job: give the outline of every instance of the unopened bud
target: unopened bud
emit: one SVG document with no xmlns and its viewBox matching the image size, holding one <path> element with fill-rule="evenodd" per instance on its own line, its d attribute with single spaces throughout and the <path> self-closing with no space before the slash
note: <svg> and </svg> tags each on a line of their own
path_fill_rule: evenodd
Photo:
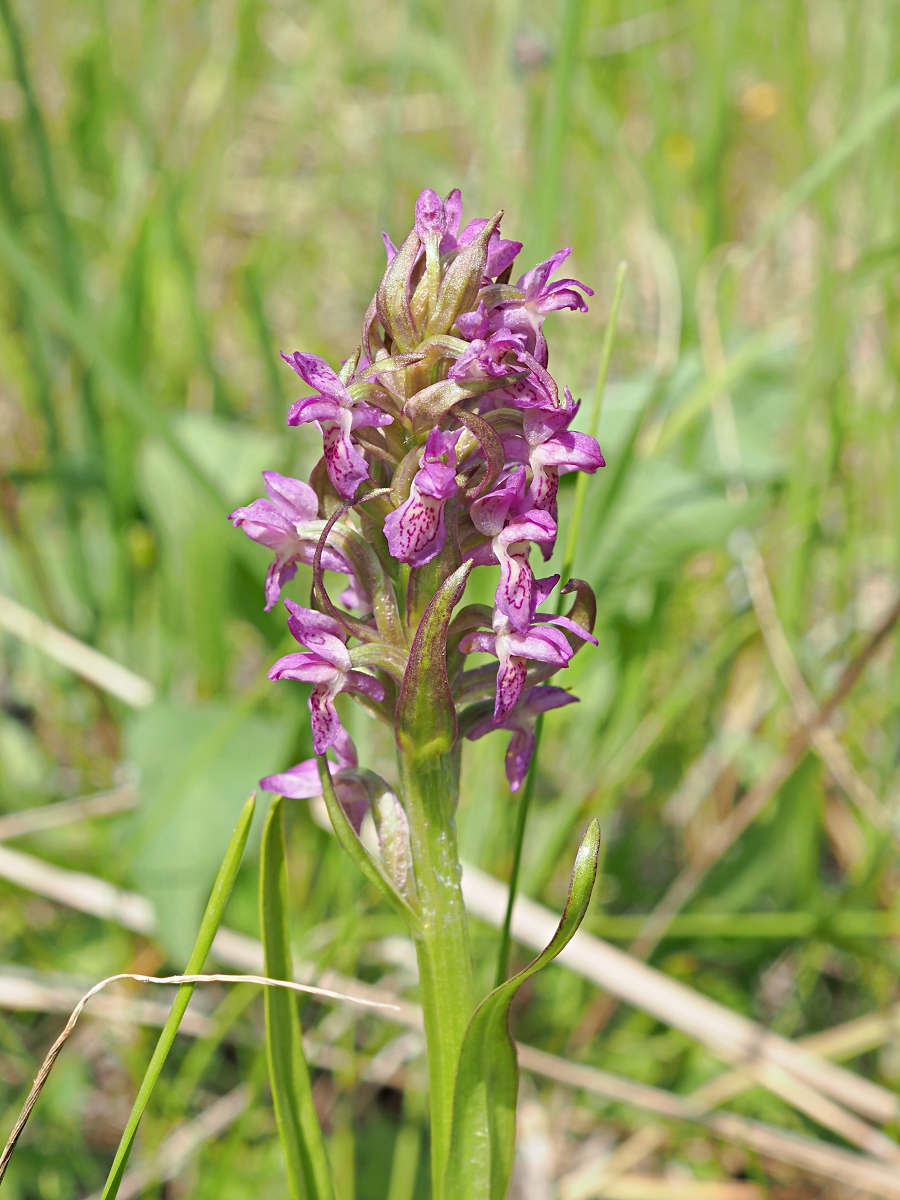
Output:
<svg viewBox="0 0 900 1200">
<path fill-rule="evenodd" d="M 485 226 L 474 240 L 460 252 L 450 265 L 441 284 L 436 303 L 430 314 L 427 327 L 428 335 L 443 334 L 450 330 L 459 314 L 473 309 L 483 280 L 487 259 L 490 238 L 499 226 L 503 213 L 501 209 Z"/>
</svg>

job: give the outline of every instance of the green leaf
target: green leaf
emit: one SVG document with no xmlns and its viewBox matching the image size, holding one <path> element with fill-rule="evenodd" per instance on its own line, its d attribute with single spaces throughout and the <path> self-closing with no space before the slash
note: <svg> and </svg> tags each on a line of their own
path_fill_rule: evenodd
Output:
<svg viewBox="0 0 900 1200">
<path fill-rule="evenodd" d="M 423 615 L 413 642 L 397 708 L 396 735 L 399 747 L 411 759 L 432 759 L 435 755 L 448 754 L 456 739 L 457 729 L 455 709 L 447 674 L 446 647 L 448 630 L 453 609 L 462 597 L 472 565 L 471 560 L 460 566 L 438 589 Z"/>
<path fill-rule="evenodd" d="M 214 703 L 187 705 L 161 699 L 129 721 L 126 744 L 129 758 L 138 768 L 140 807 L 135 816 L 132 871 L 140 890 L 151 898 L 157 911 L 160 938 L 175 961 L 184 961 L 192 947 L 208 890 L 227 844 L 228 832 L 245 799 L 259 779 L 285 758 L 296 726 L 295 716 L 255 715 L 250 711 L 262 695 L 262 685 L 231 704 Z M 261 824 L 258 820 L 250 845 L 258 841 Z"/>
<path fill-rule="evenodd" d="M 418 915 L 397 887 L 382 863 L 373 857 L 357 835 L 336 795 L 326 758 L 318 755 L 318 768 L 325 801 L 331 823 L 340 845 L 366 878 L 404 919 L 412 933 L 416 932 L 420 923 Z"/>
<path fill-rule="evenodd" d="M 585 914 L 596 875 L 600 843 L 600 827 L 596 818 L 589 826 L 576 857 L 566 906 L 555 934 L 549 945 L 528 967 L 496 989 L 480 1005 L 469 1024 L 460 1055 L 455 1094 L 451 1147 L 444 1182 L 444 1196 L 469 1200 L 505 1200 L 512 1171 L 515 1142 L 515 1119 L 518 1084 L 517 1052 L 509 1030 L 509 1011 L 514 996 L 524 982 L 558 955 L 575 934 Z"/>
<path fill-rule="evenodd" d="M 102 1200 L 114 1200 L 123 1177 L 141 1118 L 160 1074 L 195 986 L 191 984 L 182 984 L 179 989 L 146 1071 L 121 1139 L 102 1194 Z M 255 792 L 245 803 L 218 872 L 195 942 L 184 973 L 192 975 L 201 973 L 222 918 L 240 865 L 252 822 L 255 805 Z"/>
<path fill-rule="evenodd" d="M 324 1139 L 313 1102 L 309 1073 L 302 1045 L 302 1033 L 295 996 L 279 988 L 265 988 L 265 1005 L 267 1049 L 271 1088 L 277 1124 L 286 1162 L 288 1181 L 293 1200 L 334 1200 L 334 1190 Z M 263 832 L 260 881 L 260 922 L 265 954 L 265 973 L 269 978 L 292 980 L 293 975 L 288 926 L 287 895 L 287 874 L 283 825 L 283 797 L 276 797 L 272 803 Z"/>
</svg>

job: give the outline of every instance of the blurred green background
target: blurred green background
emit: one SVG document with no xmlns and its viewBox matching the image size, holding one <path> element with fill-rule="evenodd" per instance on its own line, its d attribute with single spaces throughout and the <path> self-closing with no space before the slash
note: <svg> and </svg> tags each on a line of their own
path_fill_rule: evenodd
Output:
<svg viewBox="0 0 900 1200">
<path fill-rule="evenodd" d="M 575 248 L 566 270 L 595 288 L 590 314 L 552 317 L 547 326 L 554 374 L 590 402 L 618 261 L 630 264 L 599 435 L 609 466 L 590 481 L 575 570 L 598 589 L 600 649 L 581 653 L 566 678 L 582 702 L 548 718 L 526 855 L 524 892 L 558 907 L 580 831 L 598 813 L 605 831 L 603 874 L 587 927 L 627 944 L 647 914 L 683 865 L 783 749 L 796 718 L 767 656 L 739 560 L 750 531 L 765 561 L 787 639 L 814 696 L 823 699 L 898 591 L 898 400 L 900 8 L 889 0 L 659 1 L 279 0 L 0 0 L 0 590 L 153 682 L 160 698 L 137 715 L 5 634 L 0 667 L 0 810 L 8 812 L 139 780 L 138 811 L 30 837 L 17 847 L 152 896 L 161 916 L 158 944 L 0 883 L 0 954 L 7 964 L 94 979 L 112 971 L 180 966 L 239 806 L 259 777 L 309 753 L 304 688 L 268 685 L 263 674 L 284 642 L 283 616 L 261 611 L 267 552 L 230 529 L 224 514 L 259 495 L 263 467 L 305 476 L 317 456 L 312 433 L 283 426 L 295 386 L 277 351 L 308 350 L 338 361 L 354 350 L 364 309 L 384 266 L 380 230 L 403 236 L 419 189 L 462 187 L 467 218 L 505 208 L 504 234 L 523 239 L 522 269 L 564 244 Z M 809 756 L 707 880 L 651 961 L 701 991 L 794 1037 L 888 1005 L 896 993 L 898 860 L 890 837 L 861 816 L 817 756 Z M 71 1200 L 100 1186 L 153 1034 L 89 1020 L 56 1069 L 6 1184 L 9 1197 Z M 221 1198 L 285 1194 L 260 1067 L 258 1009 L 248 1000 L 236 1041 L 198 1061 L 181 1044 L 143 1137 L 151 1148 L 177 1117 L 250 1078 L 256 1099 L 230 1132 L 205 1148 L 170 1194 Z M 691 1042 L 641 1014 L 620 1008 L 600 1034 L 595 989 L 556 966 L 535 982 L 516 1013 L 518 1035 L 540 1046 L 681 1092 L 714 1072 L 714 1062 Z M 324 965 L 405 985 L 396 925 L 300 803 L 290 818 L 297 950 Z M 357 1084 L 351 1066 L 316 1084 L 329 1134 L 345 1167 L 340 1200 L 387 1197 L 400 1095 Z M 900 803 L 898 667 L 888 641 L 839 715 L 837 730 L 856 776 L 893 813 Z M 502 777 L 503 735 L 469 746 L 459 826 L 464 858 L 506 878 L 514 811 Z M 641 1122 L 632 1111 L 528 1083 L 544 1104 L 560 1172 L 585 1138 L 619 1137 Z M 0 1123 L 6 1131 L 61 1017 L 13 1012 L 0 1016 Z M 774 1167 L 677 1130 L 657 1166 L 713 1179 L 740 1172 L 768 1187 Z M 350 709 L 346 716 L 368 766 L 392 775 L 389 737 Z M 333 1027 L 322 1037 L 370 1053 L 393 1035 L 372 1021 Z M 809 1124 L 768 1093 L 751 1091 L 735 1107 L 795 1129 Z M 253 862 L 245 866 L 227 922 L 256 935 Z M 854 1064 L 888 1086 L 900 1079 L 897 1047 Z M 475 925 L 479 979 L 488 986 L 497 934 Z M 850 937 L 830 919 L 843 908 L 868 914 Z M 288 594 L 302 600 L 310 582 L 302 570 Z M 419 1128 L 413 1088 L 404 1128 Z M 748 915 L 771 914 L 766 938 Z"/>
</svg>

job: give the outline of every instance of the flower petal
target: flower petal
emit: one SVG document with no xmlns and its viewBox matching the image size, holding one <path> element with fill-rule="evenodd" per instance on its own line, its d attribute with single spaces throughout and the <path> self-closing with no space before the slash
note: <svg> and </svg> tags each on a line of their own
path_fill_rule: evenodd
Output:
<svg viewBox="0 0 900 1200">
<path fill-rule="evenodd" d="M 521 695 L 527 677 L 527 668 L 524 658 L 513 655 L 501 657 L 497 675 L 496 693 L 494 713 L 494 724 L 499 725 L 512 712 Z"/>
<path fill-rule="evenodd" d="M 323 395 L 336 401 L 342 406 L 348 406 L 352 403 L 349 394 L 337 374 L 325 360 L 317 355 L 294 352 L 290 356 L 282 353 L 282 357 L 305 382 Z"/>
<path fill-rule="evenodd" d="M 359 693 L 379 702 L 384 700 L 385 696 L 384 686 L 375 678 L 361 671 L 352 670 L 347 673 L 344 690 Z"/>
<path fill-rule="evenodd" d="M 281 658 L 269 669 L 268 678 L 275 681 L 283 679 L 321 684 L 332 680 L 341 674 L 335 667 L 317 654 L 311 653 L 292 653 Z"/>
<path fill-rule="evenodd" d="M 340 721 L 334 703 L 334 696 L 339 688 L 322 682 L 313 688 L 309 700 L 314 753 L 321 755 L 335 742 L 341 729 Z"/>
<path fill-rule="evenodd" d="M 505 757 L 505 770 L 510 790 L 513 794 L 519 790 L 525 780 L 534 753 L 536 738 L 532 728 L 523 728 L 514 731 L 509 743 Z"/>
<path fill-rule="evenodd" d="M 329 477 L 339 495 L 346 500 L 353 498 L 360 483 L 369 477 L 369 469 L 365 459 L 355 448 L 349 435 L 339 423 L 331 421 L 321 421 L 323 440 L 323 453 Z"/>
<path fill-rule="evenodd" d="M 437 556 L 443 548 L 446 538 L 446 531 L 443 514 L 445 500 L 422 494 L 414 482 L 407 500 L 398 508 L 389 514 L 384 523 L 384 531 L 391 555 L 400 562 L 408 563 L 414 567 L 421 567 Z"/>
<path fill-rule="evenodd" d="M 296 401 L 289 410 L 287 420 L 287 425 L 292 427 L 305 423 L 316 421 L 340 421 L 343 408 L 337 401 L 319 396 L 311 396 Z"/>
<path fill-rule="evenodd" d="M 265 777 L 258 782 L 262 790 L 282 795 L 292 799 L 306 799 L 321 795 L 322 790 L 316 760 L 308 759 L 282 772 Z"/>
<path fill-rule="evenodd" d="M 274 504 L 292 522 L 303 523 L 317 519 L 318 513 L 318 499 L 313 489 L 306 483 L 280 474 L 274 471 L 264 471 L 263 475 L 266 491 Z"/>
</svg>

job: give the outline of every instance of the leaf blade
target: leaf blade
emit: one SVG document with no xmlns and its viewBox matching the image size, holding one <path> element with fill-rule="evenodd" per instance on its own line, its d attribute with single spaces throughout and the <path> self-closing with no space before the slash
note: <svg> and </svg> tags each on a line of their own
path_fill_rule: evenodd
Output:
<svg viewBox="0 0 900 1200">
<path fill-rule="evenodd" d="M 302 1032 L 294 997 L 281 989 L 267 988 L 265 996 L 266 1040 L 271 1089 L 280 1139 L 285 1157 L 289 1185 L 293 1200 L 334 1200 L 334 1192 L 324 1140 L 313 1102 L 308 1069 L 302 1045 Z M 293 972 L 287 921 L 287 873 L 283 825 L 283 797 L 274 798 L 267 817 L 262 839 L 260 883 L 260 924 L 264 947 L 265 974 L 271 978 L 292 980 Z"/>
<path fill-rule="evenodd" d="M 124 1175 L 140 1121 L 172 1045 L 195 985 L 185 983 L 179 989 L 144 1076 L 103 1189 L 101 1200 L 114 1200 Z M 255 805 L 255 792 L 244 805 L 214 884 L 187 966 L 185 974 L 199 974 L 202 970 L 218 929 L 240 865 L 251 826 Z"/>
<path fill-rule="evenodd" d="M 555 934 L 544 951 L 521 972 L 494 990 L 480 1005 L 469 1024 L 460 1055 L 455 1095 L 451 1146 L 444 1181 L 444 1194 L 449 1197 L 465 1196 L 467 1200 L 504 1200 L 512 1172 L 515 1138 L 515 1119 L 518 1084 L 518 1061 L 508 1022 L 510 1005 L 521 985 L 562 951 L 577 931 L 586 911 L 596 875 L 600 844 L 599 821 L 592 820 L 579 848 L 571 878 L 567 902 Z"/>
</svg>

